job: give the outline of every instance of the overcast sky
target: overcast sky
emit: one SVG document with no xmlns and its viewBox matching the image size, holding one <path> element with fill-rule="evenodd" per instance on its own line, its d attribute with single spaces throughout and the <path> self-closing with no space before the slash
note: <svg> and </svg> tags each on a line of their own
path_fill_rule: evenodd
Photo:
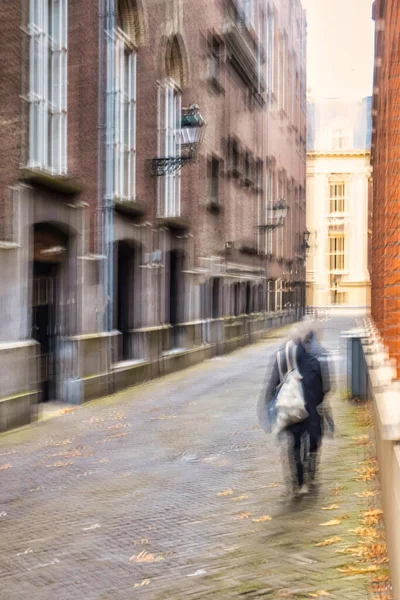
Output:
<svg viewBox="0 0 400 600">
<path fill-rule="evenodd" d="M 302 0 L 303 7 L 307 10 L 308 33 L 307 86 L 315 98 L 328 97 L 335 97 L 352 100 L 371 95 L 372 91 L 372 80 L 374 53 L 374 23 L 372 19 L 372 0 Z"/>
</svg>

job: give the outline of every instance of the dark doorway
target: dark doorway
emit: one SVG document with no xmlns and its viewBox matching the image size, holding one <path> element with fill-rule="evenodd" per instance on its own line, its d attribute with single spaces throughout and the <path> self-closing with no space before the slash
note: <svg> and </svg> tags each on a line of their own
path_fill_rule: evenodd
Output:
<svg viewBox="0 0 400 600">
<path fill-rule="evenodd" d="M 221 278 L 214 278 L 212 281 L 212 318 L 215 319 L 219 318 L 220 314 L 220 308 L 221 286 Z"/>
<path fill-rule="evenodd" d="M 172 327 L 171 338 L 171 343 L 173 348 L 177 348 L 179 344 L 177 326 L 180 321 L 180 303 L 183 294 L 182 283 L 183 256 L 182 252 L 175 250 L 170 252 L 169 291 L 169 322 Z"/>
<path fill-rule="evenodd" d="M 32 291 L 32 336 L 40 345 L 39 373 L 43 402 L 56 399 L 57 395 L 56 384 L 56 327 L 61 328 L 60 316 L 58 312 L 59 301 L 58 294 L 60 283 L 60 274 L 61 264 L 66 255 L 68 239 L 65 234 L 52 225 L 44 223 L 36 225 L 34 229 L 34 253 Z"/>
<path fill-rule="evenodd" d="M 132 358 L 131 337 L 131 331 L 134 326 L 134 289 L 135 267 L 135 251 L 134 247 L 125 242 L 121 241 L 117 243 L 117 270 L 116 293 L 117 296 L 115 305 L 116 311 L 115 328 L 123 335 L 119 347 L 119 360 L 127 360 Z"/>
<path fill-rule="evenodd" d="M 240 295 L 241 287 L 239 283 L 235 283 L 234 286 L 234 315 L 238 317 L 241 311 L 240 308 Z"/>
<path fill-rule="evenodd" d="M 252 288 L 249 282 L 246 285 L 246 308 L 245 313 L 250 315 L 253 311 L 252 302 Z"/>
</svg>

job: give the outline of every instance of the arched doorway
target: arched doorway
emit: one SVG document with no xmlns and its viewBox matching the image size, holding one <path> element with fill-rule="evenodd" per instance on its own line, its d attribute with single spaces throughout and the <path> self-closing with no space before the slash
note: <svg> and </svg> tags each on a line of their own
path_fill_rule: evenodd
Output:
<svg viewBox="0 0 400 600">
<path fill-rule="evenodd" d="M 120 241 L 116 243 L 116 262 L 115 303 L 114 326 L 121 334 L 120 344 L 118 350 L 118 361 L 133 359 L 132 333 L 135 325 L 135 313 L 136 307 L 135 302 L 137 282 L 136 278 L 138 273 L 137 269 L 138 261 L 138 251 L 136 246 L 125 241 Z"/>
<path fill-rule="evenodd" d="M 33 260 L 32 299 L 32 336 L 40 345 L 39 373 L 43 402 L 56 399 L 57 395 L 56 384 L 56 336 L 61 327 L 61 317 L 59 313 L 61 290 L 61 274 L 63 266 L 67 262 L 68 242 L 68 235 L 56 226 L 48 223 L 41 223 L 34 226 L 33 240 L 34 244 Z"/>
</svg>

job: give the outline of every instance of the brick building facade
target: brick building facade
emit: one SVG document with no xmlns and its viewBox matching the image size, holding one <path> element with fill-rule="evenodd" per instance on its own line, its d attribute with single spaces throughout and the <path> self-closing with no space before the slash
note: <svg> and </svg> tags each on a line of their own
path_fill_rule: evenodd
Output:
<svg viewBox="0 0 400 600">
<path fill-rule="evenodd" d="M 29 418 L 29 408 L 39 397 L 77 403 L 177 369 L 255 339 L 267 327 L 295 318 L 304 307 L 305 269 L 304 265 L 306 129 L 305 69 L 306 25 L 300 1 L 239 0 L 104 0 L 95 3 L 72 0 L 20 0 L 0 5 L 0 54 L 5 68 L 0 71 L 2 142 L 0 149 L 0 270 L 2 277 L 0 335 L 0 394 L 2 401 L 0 428 L 8 428 Z M 197 159 L 181 165 L 186 150 L 182 117 L 191 105 L 198 105 L 205 124 Z M 283 198 L 289 211 L 282 227 L 271 228 L 277 202 Z"/>
<path fill-rule="evenodd" d="M 372 296 L 372 314 L 392 357 L 396 359 L 399 368 L 400 350 L 400 308 L 399 241 L 400 219 L 398 190 L 400 179 L 400 171 L 398 166 L 400 155 L 399 139 L 400 135 L 398 124 L 399 118 L 399 91 L 398 80 L 400 73 L 400 65 L 398 59 L 400 48 L 400 5 L 393 0 L 377 0 L 372 7 L 376 30 L 375 48 L 374 92 L 372 109 L 373 125 L 371 160 L 373 168 L 373 222 L 371 248 Z"/>
</svg>

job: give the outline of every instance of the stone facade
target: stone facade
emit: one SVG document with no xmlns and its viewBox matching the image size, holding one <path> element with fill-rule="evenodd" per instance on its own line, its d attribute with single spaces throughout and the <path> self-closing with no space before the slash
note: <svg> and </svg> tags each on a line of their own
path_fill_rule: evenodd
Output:
<svg viewBox="0 0 400 600">
<path fill-rule="evenodd" d="M 0 366 L 0 428 L 4 429 L 30 420 L 29 407 L 41 398 L 77 403 L 156 377 L 257 339 L 265 329 L 288 322 L 300 315 L 304 307 L 305 267 L 297 246 L 305 227 L 305 18 L 300 2 L 258 0 L 253 3 L 236 0 L 142 0 L 98 2 L 23 0 L 0 6 L 0 54 L 6 67 L 0 74 L 2 132 L 0 194 L 0 271 L 1 275 Z M 181 128 L 181 109 L 197 104 L 205 122 L 202 143 L 195 159 L 174 170 L 187 150 Z M 283 197 L 289 209 L 284 226 L 261 234 L 258 227 L 272 223 L 275 203 Z"/>
<path fill-rule="evenodd" d="M 318 103 L 309 102 L 309 113 L 307 181 L 307 221 L 310 234 L 307 267 L 307 305 L 311 307 L 330 307 L 340 311 L 347 310 L 368 311 L 370 304 L 370 278 L 368 269 L 369 225 L 369 192 L 371 176 L 369 145 L 370 119 L 368 112 L 370 98 L 358 103 L 348 103 L 337 100 L 328 100 Z"/>
</svg>

